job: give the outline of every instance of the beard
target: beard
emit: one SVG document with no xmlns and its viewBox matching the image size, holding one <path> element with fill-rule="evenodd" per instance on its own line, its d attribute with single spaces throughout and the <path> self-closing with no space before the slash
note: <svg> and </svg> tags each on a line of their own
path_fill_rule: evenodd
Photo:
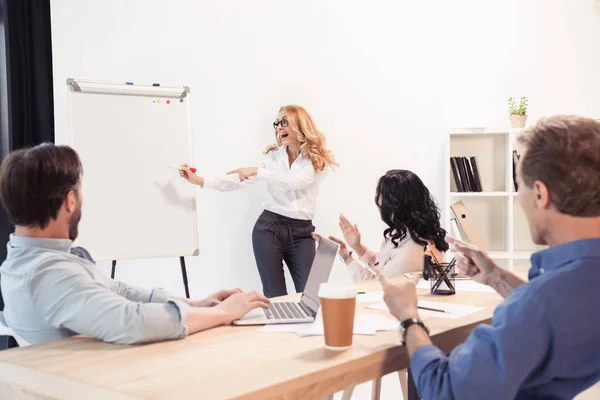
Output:
<svg viewBox="0 0 600 400">
<path fill-rule="evenodd" d="M 79 207 L 73 214 L 69 223 L 69 238 L 71 241 L 75 241 L 78 236 L 78 225 L 81 219 L 82 213 L 81 206 L 79 206 Z"/>
</svg>

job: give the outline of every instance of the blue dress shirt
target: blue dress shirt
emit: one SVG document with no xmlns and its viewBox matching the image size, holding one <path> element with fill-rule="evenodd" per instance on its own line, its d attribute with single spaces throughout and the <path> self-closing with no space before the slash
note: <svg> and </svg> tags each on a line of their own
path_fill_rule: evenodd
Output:
<svg viewBox="0 0 600 400">
<path fill-rule="evenodd" d="M 412 355 L 411 368 L 419 394 L 424 399 L 483 399 L 487 400 L 526 399 L 571 399 L 577 394 L 600 380 L 600 316 L 597 309 L 600 304 L 600 237 L 572 242 L 540 251 L 532 255 L 529 282 L 518 287 L 496 308 L 491 325 L 479 325 L 464 343 L 453 350 L 449 356 L 432 345 L 422 346 Z"/>
</svg>

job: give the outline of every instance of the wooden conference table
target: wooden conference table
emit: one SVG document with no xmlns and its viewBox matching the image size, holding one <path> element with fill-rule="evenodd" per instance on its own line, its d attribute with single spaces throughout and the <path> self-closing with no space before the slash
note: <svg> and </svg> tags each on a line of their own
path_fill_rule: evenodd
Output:
<svg viewBox="0 0 600 400">
<path fill-rule="evenodd" d="M 323 336 L 299 337 L 294 333 L 260 333 L 260 327 L 241 327 L 227 326 L 192 335 L 182 340 L 143 345 L 114 345 L 79 336 L 53 342 L 0 352 L 0 399 L 171 399 L 318 399 L 408 367 L 407 349 L 400 345 L 399 333 L 394 331 L 380 332 L 373 336 L 355 336 L 353 348 L 342 352 L 325 350 Z M 461 292 L 451 296 L 434 296 L 420 289 L 420 298 L 437 301 L 482 306 L 484 310 L 459 319 L 423 318 L 431 331 L 433 342 L 447 352 L 462 342 L 477 324 L 490 323 L 494 308 L 502 299 L 497 293 L 477 292 Z M 358 283 L 357 289 L 363 291 L 381 291 L 378 281 Z M 386 311 L 364 310 L 366 303 L 357 303 L 357 313 L 372 312 L 390 316 Z M 298 295 L 290 295 L 290 299 L 297 299 Z"/>
</svg>

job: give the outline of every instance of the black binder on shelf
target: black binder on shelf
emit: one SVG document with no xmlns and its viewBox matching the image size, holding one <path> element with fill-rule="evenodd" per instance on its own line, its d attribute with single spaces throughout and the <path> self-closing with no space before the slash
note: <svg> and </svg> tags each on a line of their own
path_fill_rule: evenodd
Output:
<svg viewBox="0 0 600 400">
<path fill-rule="evenodd" d="M 462 182 L 463 182 L 463 188 L 465 192 L 468 192 L 472 191 L 471 188 L 468 177 L 468 175 L 464 161 L 463 157 L 456 157 L 457 161 Z"/>
<path fill-rule="evenodd" d="M 517 176 L 516 178 L 517 172 L 517 168 L 520 158 L 520 156 L 517 152 L 517 150 L 513 150 L 513 176 L 514 190 L 518 192 Z"/>
<path fill-rule="evenodd" d="M 469 181 L 469 185 L 472 192 L 477 192 L 477 189 L 475 181 L 474 175 L 469 158 L 465 157 L 462 157 L 465 164 Z"/>
<path fill-rule="evenodd" d="M 457 192 L 482 192 L 483 189 L 476 158 L 475 156 L 466 157 L 462 156 L 450 157 L 450 162 L 452 173 L 456 186 Z"/>
<path fill-rule="evenodd" d="M 457 162 L 456 157 L 451 157 L 450 159 L 450 163 L 455 184 L 458 192 L 462 192 L 464 191 L 463 184 L 461 180 Z"/>
<path fill-rule="evenodd" d="M 479 173 L 476 156 L 471 156 L 470 159 L 471 165 L 473 170 L 474 178 L 475 183 L 477 192 L 481 192 L 483 191 L 481 179 Z"/>
</svg>

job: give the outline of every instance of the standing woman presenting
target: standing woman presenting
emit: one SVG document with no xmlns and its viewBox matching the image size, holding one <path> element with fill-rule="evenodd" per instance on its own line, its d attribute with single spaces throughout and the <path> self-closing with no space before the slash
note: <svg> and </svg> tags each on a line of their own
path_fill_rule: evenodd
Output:
<svg viewBox="0 0 600 400">
<path fill-rule="evenodd" d="M 263 292 L 266 297 L 275 297 L 287 294 L 282 261 L 288 266 L 297 292 L 303 292 L 315 254 L 315 242 L 311 235 L 315 228 L 312 223 L 316 209 L 316 201 L 319 183 L 326 177 L 328 167 L 338 166 L 331 151 L 325 147 L 325 137 L 316 127 L 309 113 L 302 107 L 295 105 L 282 106 L 273 125 L 277 144 L 269 145 L 259 167 L 241 168 L 228 172 L 226 176 L 209 178 L 196 175 L 187 164 L 181 166 L 180 175 L 189 182 L 207 189 L 214 189 L 220 191 L 230 191 L 242 188 L 249 184 L 264 180 L 267 184 L 268 199 L 264 205 L 265 209 L 256 222 L 252 235 L 253 249 L 263 287 Z"/>
</svg>

